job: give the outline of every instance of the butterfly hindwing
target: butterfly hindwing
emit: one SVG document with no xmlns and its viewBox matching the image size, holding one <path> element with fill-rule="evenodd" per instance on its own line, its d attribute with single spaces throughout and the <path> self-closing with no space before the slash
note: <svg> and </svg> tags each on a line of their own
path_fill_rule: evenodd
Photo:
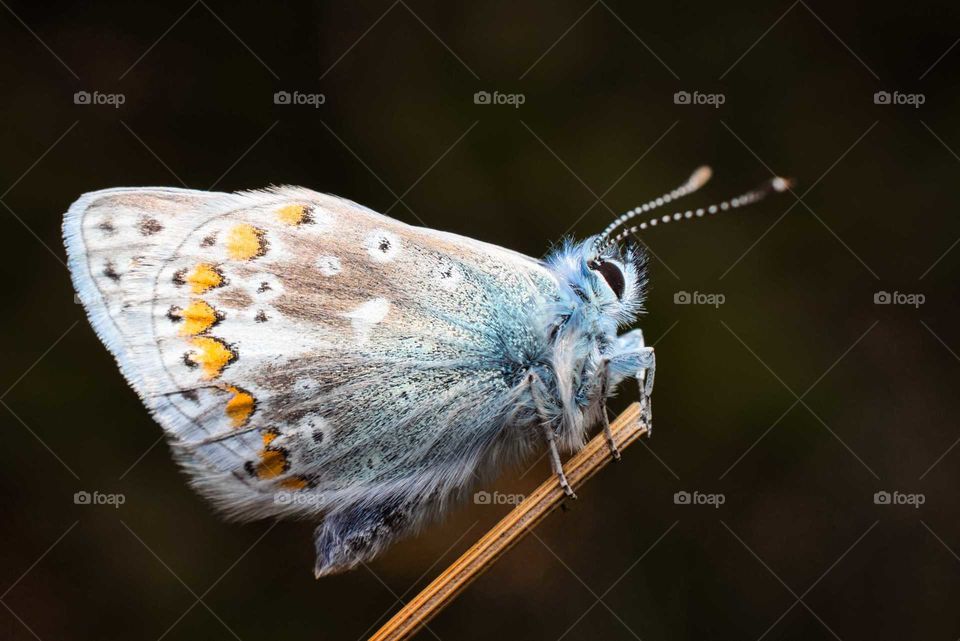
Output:
<svg viewBox="0 0 960 641">
<path fill-rule="evenodd" d="M 456 489 L 465 486 L 501 433 L 523 363 L 545 348 L 537 323 L 556 286 L 548 271 L 531 258 L 458 236 L 408 226 L 345 200 L 295 187 L 223 195 L 176 189 L 116 189 L 87 194 L 71 207 L 64 225 L 73 281 L 100 337 L 116 357 L 126 377 L 161 424 L 196 486 L 226 512 L 241 518 L 294 513 L 327 513 L 318 533 L 318 572 L 342 569 L 382 548 L 393 536 L 416 526 L 431 507 L 438 509 Z"/>
</svg>

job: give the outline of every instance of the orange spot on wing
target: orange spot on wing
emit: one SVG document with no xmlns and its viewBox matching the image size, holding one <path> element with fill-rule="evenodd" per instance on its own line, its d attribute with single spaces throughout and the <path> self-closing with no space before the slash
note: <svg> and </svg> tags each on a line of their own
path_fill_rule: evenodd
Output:
<svg viewBox="0 0 960 641">
<path fill-rule="evenodd" d="M 281 207 L 276 213 L 279 220 L 284 223 L 290 225 L 299 225 L 308 221 L 309 215 L 309 209 L 306 205 L 298 204 L 292 204 Z"/>
<path fill-rule="evenodd" d="M 287 455 L 284 451 L 276 449 L 266 449 L 261 452 L 260 462 L 257 466 L 256 472 L 259 479 L 272 479 L 284 473 L 288 467 Z"/>
<path fill-rule="evenodd" d="M 276 428 L 271 428 L 261 432 L 263 445 L 263 449 L 259 452 L 259 461 L 255 463 L 251 460 L 244 465 L 250 474 L 261 480 L 277 479 L 289 471 L 290 465 L 289 456 L 286 449 L 272 445 L 281 435 Z M 289 477 L 278 481 L 278 485 L 284 489 L 293 490 L 300 490 L 308 485 L 307 479 L 300 477 Z"/>
<path fill-rule="evenodd" d="M 249 260 L 263 255 L 266 251 L 265 231 L 248 224 L 238 224 L 230 230 L 227 240 L 227 248 L 229 256 L 236 260 Z"/>
<path fill-rule="evenodd" d="M 227 403 L 225 410 L 226 414 L 231 420 L 233 427 L 238 428 L 246 424 L 255 409 L 256 403 L 255 399 L 250 393 L 235 386 L 230 386 L 227 388 L 233 395 Z"/>
<path fill-rule="evenodd" d="M 195 294 L 201 294 L 209 290 L 223 285 L 224 281 L 223 276 L 217 268 L 212 265 L 204 263 L 200 263 L 185 277 L 185 281 L 191 286 L 191 291 Z"/>
<path fill-rule="evenodd" d="M 307 480 L 301 477 L 289 477 L 279 482 L 280 487 L 290 490 L 299 490 L 305 488 L 308 484 Z"/>
<path fill-rule="evenodd" d="M 222 340 L 210 337 L 200 336 L 192 339 L 191 343 L 197 351 L 187 355 L 191 362 L 202 367 L 205 380 L 218 377 L 226 366 L 235 360 L 238 356 Z"/>
<path fill-rule="evenodd" d="M 219 314 L 207 302 L 200 300 L 195 300 L 177 314 L 184 321 L 179 331 L 181 335 L 190 336 L 201 334 L 210 329 L 220 318 Z"/>
</svg>

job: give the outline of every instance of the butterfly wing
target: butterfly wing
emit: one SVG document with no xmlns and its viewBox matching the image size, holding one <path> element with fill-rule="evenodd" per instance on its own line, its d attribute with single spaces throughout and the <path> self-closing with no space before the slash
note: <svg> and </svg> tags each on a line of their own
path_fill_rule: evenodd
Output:
<svg viewBox="0 0 960 641">
<path fill-rule="evenodd" d="M 177 457 L 190 473 L 194 485 L 230 515 L 240 518 L 326 513 L 317 534 L 318 574 L 344 569 L 376 554 L 396 536 L 415 527 L 466 485 L 501 437 L 526 365 L 546 353 L 545 311 L 555 296 L 556 284 L 548 270 L 532 258 L 463 237 L 406 225 L 348 201 L 295 187 L 231 194 L 150 188 L 106 190 L 85 195 L 70 208 L 63 227 L 73 281 L 98 334 L 116 358 L 124 374 L 166 432 Z"/>
</svg>

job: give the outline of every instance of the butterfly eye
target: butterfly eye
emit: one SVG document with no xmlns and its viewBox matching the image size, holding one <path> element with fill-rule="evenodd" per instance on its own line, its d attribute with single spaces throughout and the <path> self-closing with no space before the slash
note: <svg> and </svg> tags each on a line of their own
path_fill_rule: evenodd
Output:
<svg viewBox="0 0 960 641">
<path fill-rule="evenodd" d="M 618 299 L 622 298 L 625 288 L 625 278 L 621 269 L 614 263 L 601 260 L 597 260 L 590 263 L 590 268 L 599 273 L 604 279 Z"/>
</svg>

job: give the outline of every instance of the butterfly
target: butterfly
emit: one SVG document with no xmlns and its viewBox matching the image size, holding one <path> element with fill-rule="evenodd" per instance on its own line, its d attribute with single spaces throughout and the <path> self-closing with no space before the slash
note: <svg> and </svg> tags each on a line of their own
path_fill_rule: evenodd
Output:
<svg viewBox="0 0 960 641">
<path fill-rule="evenodd" d="M 618 332 L 635 324 L 642 311 L 647 281 L 646 254 L 634 235 L 656 225 L 733 209 L 790 186 L 780 177 L 729 201 L 628 226 L 634 218 L 699 189 L 712 175 L 703 166 L 678 188 L 617 218 L 603 231 L 580 242 L 564 241 L 542 260 L 459 235 L 404 224 L 348 200 L 293 186 L 225 194 L 174 188 L 115 188 L 84 194 L 65 214 L 64 235 L 72 280 L 95 331 L 116 360 L 123 375 L 164 430 L 176 461 L 185 469 L 195 489 L 229 517 L 242 520 L 287 516 L 320 518 L 315 534 L 317 577 L 343 571 L 374 558 L 396 540 L 444 514 L 478 482 L 545 448 L 558 483 L 572 497 L 559 455 L 581 449 L 591 428 L 601 425 L 613 456 L 620 458 L 610 434 L 606 403 L 626 378 L 639 382 L 642 422 L 651 425 L 655 358 L 640 329 Z"/>
</svg>

